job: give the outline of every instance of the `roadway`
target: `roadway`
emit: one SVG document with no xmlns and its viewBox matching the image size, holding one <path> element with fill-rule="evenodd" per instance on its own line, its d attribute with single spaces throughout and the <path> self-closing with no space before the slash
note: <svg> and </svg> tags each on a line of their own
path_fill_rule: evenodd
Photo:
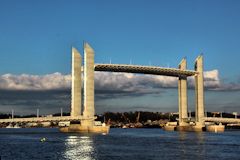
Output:
<svg viewBox="0 0 240 160">
<path fill-rule="evenodd" d="M 223 123 L 240 123 L 240 119 L 232 118 L 227 118 L 213 117 L 205 117 L 204 120 L 208 122 L 212 122 Z"/>
<path fill-rule="evenodd" d="M 68 116 L 60 116 L 58 117 L 39 117 L 23 118 L 4 119 L 0 119 L 0 124 L 3 123 L 25 123 L 42 122 L 52 122 L 69 121 L 77 121 L 82 120 L 87 118 L 83 118 L 83 116 L 74 116 L 76 117 Z"/>
<path fill-rule="evenodd" d="M 74 116 L 76 117 L 68 116 L 60 116 L 56 117 L 40 117 L 22 118 L 18 118 L 0 119 L 0 124 L 3 123 L 24 123 L 41 122 L 52 122 L 69 121 L 77 121 L 85 119 L 87 119 L 82 116 Z M 206 117 L 203 119 L 207 122 L 227 123 L 240 123 L 240 119 L 232 118 L 228 118 L 210 117 Z"/>
<path fill-rule="evenodd" d="M 167 68 L 152 66 L 133 65 L 121 64 L 95 64 L 95 71 L 100 71 L 117 72 L 136 73 L 146 74 L 159 75 L 171 76 L 176 77 L 180 77 L 185 76 L 183 77 L 193 76 L 197 74 L 198 74 L 198 72 L 191 70 L 182 70 L 174 68 Z"/>
</svg>

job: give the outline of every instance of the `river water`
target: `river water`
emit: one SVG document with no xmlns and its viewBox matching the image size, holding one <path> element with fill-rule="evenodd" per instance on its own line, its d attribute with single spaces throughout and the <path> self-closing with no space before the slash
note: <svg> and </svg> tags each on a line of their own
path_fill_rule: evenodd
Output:
<svg viewBox="0 0 240 160">
<path fill-rule="evenodd" d="M 156 160 L 187 159 L 191 160 L 214 159 L 231 159 L 233 160 L 240 159 L 240 131 L 227 131 L 223 133 L 214 133 L 204 132 L 200 133 L 190 132 L 169 132 L 158 129 L 111 129 L 109 135 L 95 134 L 71 134 L 61 133 L 56 129 L 33 128 L 29 129 L 0 129 L 0 150 L 1 160 L 33 160 L 38 159 L 61 160 L 67 159 L 68 160 L 126 160 Z M 46 138 L 46 142 L 39 142 L 42 137 Z"/>
</svg>

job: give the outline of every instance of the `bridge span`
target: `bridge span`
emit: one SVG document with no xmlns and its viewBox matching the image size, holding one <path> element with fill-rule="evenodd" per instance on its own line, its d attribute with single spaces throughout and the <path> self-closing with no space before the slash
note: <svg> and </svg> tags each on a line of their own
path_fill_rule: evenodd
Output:
<svg viewBox="0 0 240 160">
<path fill-rule="evenodd" d="M 232 118 L 226 118 L 212 117 L 206 117 L 203 119 L 207 122 L 211 122 L 224 123 L 240 123 L 240 119 Z"/>
<path fill-rule="evenodd" d="M 5 119 L 0 119 L 0 124 L 3 123 L 26 123 L 39 122 L 37 123 L 42 122 L 52 122 L 69 121 L 75 121 L 86 120 L 90 120 L 90 118 L 86 118 L 81 115 L 79 116 L 66 116 L 50 117 L 39 117 L 23 118 L 15 118 L 11 119 L 13 118 Z"/>
<path fill-rule="evenodd" d="M 197 71 L 189 70 L 184 70 L 173 68 L 168 68 L 153 66 L 132 65 L 122 64 L 95 64 L 94 67 L 95 71 L 101 71 L 116 72 L 120 72 L 135 73 L 146 74 L 157 75 L 161 75 L 177 77 L 185 77 L 197 75 L 198 73 Z"/>
<path fill-rule="evenodd" d="M 18 118 L 0 119 L 0 124 L 5 123 L 22 123 L 43 122 L 52 122 L 69 121 L 77 121 L 86 120 L 90 120 L 90 118 L 83 117 L 82 115 L 78 116 L 66 116 L 48 117 L 40 117 L 22 118 Z M 204 117 L 205 122 L 209 122 L 224 123 L 240 123 L 240 119 L 233 118 L 229 118 L 211 117 Z"/>
</svg>

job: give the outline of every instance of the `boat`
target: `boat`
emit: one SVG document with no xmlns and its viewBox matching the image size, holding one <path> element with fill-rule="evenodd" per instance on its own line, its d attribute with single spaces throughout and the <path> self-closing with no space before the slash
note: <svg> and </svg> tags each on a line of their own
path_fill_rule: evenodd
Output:
<svg viewBox="0 0 240 160">
<path fill-rule="evenodd" d="M 13 126 L 12 124 L 11 124 L 10 124 L 5 128 L 22 128 L 17 124 Z"/>
<path fill-rule="evenodd" d="M 8 124 L 10 125 L 6 126 L 6 128 L 13 128 L 12 124 Z"/>
<path fill-rule="evenodd" d="M 123 125 L 122 128 L 124 129 L 129 128 L 125 125 Z"/>
<path fill-rule="evenodd" d="M 13 128 L 21 128 L 17 123 Z"/>
</svg>

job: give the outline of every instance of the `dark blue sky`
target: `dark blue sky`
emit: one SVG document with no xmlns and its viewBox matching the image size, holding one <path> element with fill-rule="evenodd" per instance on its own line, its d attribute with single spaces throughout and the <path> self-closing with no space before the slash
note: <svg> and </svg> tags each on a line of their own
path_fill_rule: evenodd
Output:
<svg viewBox="0 0 240 160">
<path fill-rule="evenodd" d="M 123 0 L 119 1 L 105 0 L 90 0 L 86 1 L 74 0 L 43 0 L 39 1 L 27 0 L 0 0 L 0 76 L 7 73 L 16 74 L 27 73 L 25 74 L 43 75 L 58 72 L 69 75 L 71 67 L 71 46 L 75 46 L 82 53 L 82 47 L 83 41 L 89 42 L 96 52 L 95 59 L 96 63 L 108 63 L 111 58 L 112 63 L 130 63 L 146 65 L 150 63 L 153 65 L 176 67 L 183 57 L 187 57 L 189 69 L 193 69 L 193 64 L 196 57 L 202 52 L 204 56 L 205 71 L 217 69 L 220 75 L 220 80 L 229 83 L 240 83 L 240 68 L 238 67 L 240 56 L 240 1 L 236 0 L 180 0 Z M 230 94 L 236 99 L 239 98 L 239 94 L 231 92 Z M 218 93 L 211 93 L 211 96 L 222 95 Z M 234 102 L 234 107 L 239 105 Z"/>
</svg>

